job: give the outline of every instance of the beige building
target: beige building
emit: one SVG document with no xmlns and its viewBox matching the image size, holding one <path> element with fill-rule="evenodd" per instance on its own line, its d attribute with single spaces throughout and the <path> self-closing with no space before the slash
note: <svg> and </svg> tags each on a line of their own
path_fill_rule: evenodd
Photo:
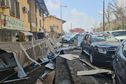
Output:
<svg viewBox="0 0 126 84">
<path fill-rule="evenodd" d="M 65 24 L 65 21 L 58 18 L 54 16 L 50 15 L 50 16 L 44 18 L 44 27 L 45 29 L 44 30 L 49 33 L 50 33 L 52 37 L 52 33 L 54 35 L 55 33 L 55 37 L 59 34 L 63 33 L 62 32 L 62 26 L 64 22 Z"/>
<path fill-rule="evenodd" d="M 45 4 L 44 0 L 0 0 L 0 41 L 11 41 L 13 42 L 17 40 L 17 37 L 16 36 L 22 32 L 23 32 L 25 36 L 26 35 L 30 34 L 30 32 L 34 33 L 35 34 L 40 31 L 42 31 L 42 30 L 44 26 L 43 23 L 44 25 L 44 16 L 47 16 L 49 14 Z"/>
</svg>

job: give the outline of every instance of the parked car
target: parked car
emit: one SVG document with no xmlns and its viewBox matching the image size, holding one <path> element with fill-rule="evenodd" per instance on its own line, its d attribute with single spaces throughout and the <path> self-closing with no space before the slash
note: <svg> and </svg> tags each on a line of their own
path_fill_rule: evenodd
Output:
<svg viewBox="0 0 126 84">
<path fill-rule="evenodd" d="M 126 40 L 126 30 L 116 30 L 112 31 L 109 31 L 109 33 L 113 36 L 119 41 L 121 41 Z"/>
<path fill-rule="evenodd" d="M 106 64 L 110 63 L 108 64 L 112 63 L 112 56 L 115 55 L 116 50 L 119 44 L 117 40 L 114 38 L 110 36 L 111 37 L 107 36 L 108 37 L 104 36 L 100 36 L 87 34 L 84 36 L 84 38 L 81 44 L 82 50 L 82 54 L 83 52 L 86 53 L 89 57 L 89 59 L 92 64 L 97 64 L 101 63 L 104 64 L 108 63 Z"/>
<path fill-rule="evenodd" d="M 113 69 L 115 74 L 116 84 L 126 84 L 126 41 L 123 41 L 119 48 L 118 49 L 113 61 Z"/>
<path fill-rule="evenodd" d="M 63 36 L 62 37 L 62 42 L 65 43 L 74 43 L 74 39 L 77 39 L 77 35 L 79 34 L 68 33 L 70 34 L 67 34 Z"/>
</svg>

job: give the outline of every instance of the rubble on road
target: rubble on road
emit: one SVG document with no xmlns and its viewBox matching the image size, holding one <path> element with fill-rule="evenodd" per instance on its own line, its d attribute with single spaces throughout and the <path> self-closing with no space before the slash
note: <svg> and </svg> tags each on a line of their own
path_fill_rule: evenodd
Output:
<svg viewBox="0 0 126 84">
<path fill-rule="evenodd" d="M 80 50 L 75 46 L 63 46 L 55 40 L 50 38 L 47 38 L 49 39 L 37 41 L 33 43 L 25 42 L 27 43 L 13 43 L 9 44 L 5 43 L 0 43 L 0 45 L 1 49 L 5 50 L 8 52 L 12 52 L 12 53 L 14 56 L 16 67 L 17 68 L 12 68 L 13 72 L 9 71 L 7 75 L 5 77 L 1 78 L 0 83 L 7 84 L 7 83 L 24 84 L 24 83 L 29 84 L 35 84 L 38 79 L 39 83 L 36 84 L 53 84 L 51 83 L 60 84 L 101 84 L 93 75 L 104 73 L 112 74 L 112 72 L 111 70 L 101 69 L 91 64 L 84 59 L 80 59 Z M 25 75 L 20 75 L 23 73 Z M 0 71 L 0 75 L 2 74 Z M 91 67 L 90 68 L 90 69 L 87 68 Z M 34 50 L 33 48 L 34 46 Z"/>
<path fill-rule="evenodd" d="M 103 73 L 112 74 L 113 74 L 112 70 L 106 69 L 102 69 L 95 66 L 83 59 L 80 59 L 80 61 L 81 61 L 87 65 L 92 68 L 92 70 L 84 71 L 79 71 L 78 70 L 77 75 L 94 75 Z"/>
<path fill-rule="evenodd" d="M 72 80 L 70 79 L 72 79 L 71 76 L 69 69 L 67 65 L 67 63 L 65 59 L 61 57 L 57 57 L 56 60 L 56 64 L 55 75 L 55 79 L 54 84 L 70 84 L 74 84 Z M 64 82 L 65 82 L 66 83 L 64 83 Z"/>
<path fill-rule="evenodd" d="M 65 54 L 63 55 L 59 55 L 59 56 L 68 60 L 73 60 L 79 58 L 79 56 L 77 55 L 69 54 Z"/>
<path fill-rule="evenodd" d="M 44 71 L 48 69 L 50 70 L 54 70 L 55 68 L 54 64 L 52 63 L 60 53 L 63 50 L 58 50 L 60 46 L 54 43 L 53 44 L 54 40 L 48 39 L 39 40 L 32 42 L 4 42 L 0 43 L 0 48 L 7 53 L 12 53 L 13 55 L 12 59 L 13 57 L 15 60 L 15 62 L 16 66 L 14 67 L 9 65 L 8 68 L 9 69 L 2 69 L 3 71 L 1 72 L 0 70 L 0 76 L 3 72 L 7 72 L 8 74 L 3 77 L 1 76 L 0 79 L 0 83 L 6 84 L 7 83 L 11 83 L 22 84 L 26 83 L 31 84 L 35 84 L 35 83 L 39 77 L 48 75 L 48 73 L 45 74 Z M 11 60 L 5 59 L 5 61 L 3 61 L 4 64 L 6 60 L 11 61 L 10 62 L 14 60 Z M 2 52 L 1 50 L 0 53 L 1 59 L 3 55 L 1 54 Z M 11 72 L 10 73 L 10 69 L 11 67 L 13 71 Z M 3 60 L 2 58 L 1 60 Z"/>
<path fill-rule="evenodd" d="M 77 71 L 77 75 L 79 76 L 84 75 L 85 76 L 90 75 L 94 75 L 103 73 L 112 74 L 112 71 L 111 70 L 103 69 L 97 69 L 95 70 L 89 70 L 81 71 Z"/>
<path fill-rule="evenodd" d="M 94 77 L 90 76 L 79 76 L 77 75 L 77 71 L 87 70 L 88 69 L 84 66 L 83 65 L 79 60 L 80 59 L 76 59 L 71 61 L 67 60 L 67 62 L 68 66 L 73 80 L 74 82 L 74 84 L 100 84 L 98 82 Z"/>
<path fill-rule="evenodd" d="M 75 59 L 69 60 L 60 56 L 57 58 L 56 59 L 56 75 L 55 79 L 56 83 L 54 84 L 60 84 L 58 83 L 62 84 L 62 82 L 67 81 L 65 80 L 70 81 L 72 82 L 66 82 L 69 84 L 103 84 L 107 83 L 108 84 L 112 84 L 112 72 L 111 70 L 103 69 L 100 68 L 93 65 L 89 62 L 88 63 L 87 59 L 82 59 L 81 54 L 81 50 L 75 49 L 73 50 L 65 50 L 64 53 L 63 57 L 65 55 L 69 57 L 72 53 L 72 55 L 76 55 L 80 57 Z M 82 72 L 86 71 L 85 72 L 87 71 L 87 73 L 83 74 L 84 73 L 79 73 L 79 74 L 78 76 L 78 71 L 84 71 Z M 68 73 L 69 71 L 69 75 Z M 94 72 L 95 71 L 97 72 Z"/>
</svg>

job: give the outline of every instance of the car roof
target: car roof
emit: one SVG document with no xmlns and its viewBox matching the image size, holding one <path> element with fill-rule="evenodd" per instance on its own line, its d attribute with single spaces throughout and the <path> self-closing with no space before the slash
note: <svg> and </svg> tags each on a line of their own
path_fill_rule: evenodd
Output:
<svg viewBox="0 0 126 84">
<path fill-rule="evenodd" d="M 126 30 L 115 30 L 111 31 L 108 31 L 109 33 L 121 31 L 126 31 Z"/>
</svg>

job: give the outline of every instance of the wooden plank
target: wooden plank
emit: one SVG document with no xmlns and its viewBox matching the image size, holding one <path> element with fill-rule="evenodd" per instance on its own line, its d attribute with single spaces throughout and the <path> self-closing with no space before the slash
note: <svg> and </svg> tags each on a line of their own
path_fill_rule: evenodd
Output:
<svg viewBox="0 0 126 84">
<path fill-rule="evenodd" d="M 92 76 L 79 76 L 77 75 L 77 71 L 80 71 L 87 70 L 87 68 L 85 65 L 84 67 L 82 63 L 80 63 L 79 59 L 76 59 L 71 61 L 67 60 L 68 69 L 69 68 L 72 80 L 74 83 L 71 84 L 99 84 L 99 82 Z"/>
<path fill-rule="evenodd" d="M 43 83 L 39 78 L 36 83 L 37 84 L 43 84 Z"/>
<path fill-rule="evenodd" d="M 69 54 L 65 54 L 63 55 L 59 55 L 59 56 L 64 58 L 68 60 L 73 60 L 79 58 L 79 56 L 77 55 Z"/>
<path fill-rule="evenodd" d="M 99 68 L 86 61 L 85 59 L 80 59 L 80 61 L 81 61 L 90 67 L 94 69 L 99 69 Z"/>
<path fill-rule="evenodd" d="M 47 76 L 47 77 L 43 82 L 43 84 L 53 84 L 53 82 L 55 75 L 55 71 L 50 72 Z"/>
<path fill-rule="evenodd" d="M 85 76 L 98 74 L 105 73 L 112 74 L 112 71 L 111 70 L 101 69 L 97 69 L 95 70 L 91 70 L 81 71 L 77 71 L 77 75 L 82 76 L 82 75 Z"/>
</svg>

